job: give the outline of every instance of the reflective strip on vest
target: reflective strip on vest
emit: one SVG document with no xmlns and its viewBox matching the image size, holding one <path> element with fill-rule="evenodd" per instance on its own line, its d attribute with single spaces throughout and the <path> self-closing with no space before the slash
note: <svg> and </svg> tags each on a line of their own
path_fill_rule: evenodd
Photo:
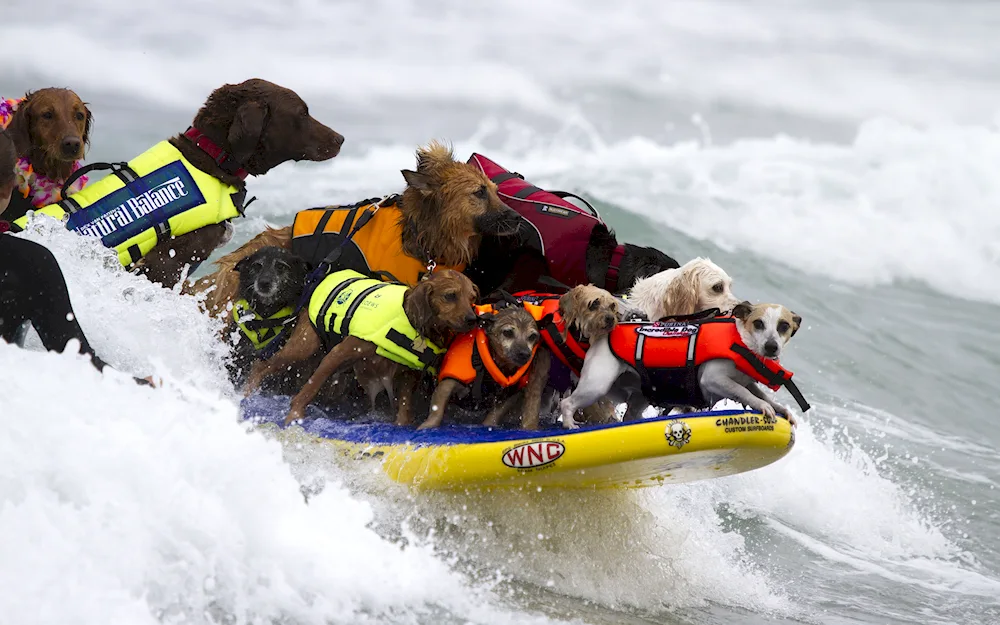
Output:
<svg viewBox="0 0 1000 625">
<path fill-rule="evenodd" d="M 218 224 L 241 215 L 232 197 L 240 192 L 235 186 L 227 185 L 195 167 L 169 142 L 164 140 L 130 161 L 127 165 L 141 177 L 128 185 L 115 175 L 109 175 L 84 187 L 80 192 L 71 195 L 59 205 L 52 205 L 34 212 L 48 215 L 61 220 L 67 215 L 66 207 L 80 208 L 70 214 L 65 227 L 82 235 L 98 237 L 106 247 L 116 249 L 121 264 L 128 266 L 146 255 L 159 243 L 209 225 Z M 23 217 L 16 222 L 22 229 L 26 226 L 27 218 Z"/>
<path fill-rule="evenodd" d="M 410 323 L 403 309 L 403 298 L 409 288 L 405 285 L 378 281 L 353 270 L 342 270 L 330 274 L 319 283 L 311 295 L 308 306 L 309 318 L 329 350 L 341 342 L 345 336 L 350 335 L 376 344 L 378 354 L 412 369 L 436 369 L 438 356 L 445 351 L 419 335 Z"/>
</svg>

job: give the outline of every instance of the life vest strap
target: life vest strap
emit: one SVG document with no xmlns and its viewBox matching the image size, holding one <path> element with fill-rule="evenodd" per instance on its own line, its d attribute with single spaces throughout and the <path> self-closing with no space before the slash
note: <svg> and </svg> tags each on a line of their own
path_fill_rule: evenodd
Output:
<svg viewBox="0 0 1000 625">
<path fill-rule="evenodd" d="M 605 289 L 613 294 L 617 292 L 620 273 L 620 266 L 625 254 L 625 245 L 618 245 L 612 253 L 605 279 Z"/>
<path fill-rule="evenodd" d="M 514 172 L 505 172 L 495 176 L 490 179 L 493 182 L 498 185 L 508 180 L 515 178 L 519 179 L 524 180 L 524 178 L 521 174 Z"/>
<path fill-rule="evenodd" d="M 569 342 L 564 340 L 554 321 L 554 315 L 550 313 L 543 318 L 539 323 L 539 328 L 548 338 L 557 352 L 557 356 L 576 372 L 582 371 L 585 355 L 581 355 L 577 349 L 573 349 Z M 567 332 L 572 331 L 567 328 Z"/>
<path fill-rule="evenodd" d="M 388 283 L 380 283 L 369 287 L 360 292 L 352 302 L 346 311 L 343 319 L 341 323 L 340 333 L 345 336 L 350 332 L 350 325 L 357 310 L 365 299 L 374 292 L 388 286 Z"/>
<path fill-rule="evenodd" d="M 791 379 L 784 376 L 767 368 L 758 355 L 746 347 L 734 342 L 730 349 L 734 352 L 741 356 L 749 363 L 752 368 L 773 386 L 784 386 L 794 398 L 802 411 L 805 412 L 811 407 L 797 387 Z"/>
<path fill-rule="evenodd" d="M 346 288 L 353 283 L 363 279 L 362 277 L 354 277 L 346 280 L 337 285 L 327 296 L 318 313 L 315 324 L 328 350 L 340 341 L 340 336 L 333 332 L 333 328 L 335 324 L 336 314 L 331 318 L 329 323 L 326 323 L 326 315 L 340 293 Z M 335 340 L 331 344 L 331 338 Z"/>
<path fill-rule="evenodd" d="M 263 329 L 269 329 L 280 328 L 287 324 L 290 320 L 294 318 L 291 314 L 287 316 L 285 316 L 270 318 L 264 318 L 256 317 L 253 319 L 243 322 L 243 324 L 248 330 L 255 331 L 259 331 Z"/>
<path fill-rule="evenodd" d="M 439 367 L 441 356 L 433 352 L 433 350 L 426 348 L 422 351 L 418 351 L 414 350 L 413 341 L 408 337 L 394 328 L 390 328 L 385 337 L 391 342 L 402 349 L 413 355 L 429 370 L 436 371 Z"/>
<path fill-rule="evenodd" d="M 102 162 L 94 162 L 81 167 L 71 174 L 64 183 L 61 190 L 61 196 L 65 199 L 69 198 L 69 191 L 79 178 L 90 172 L 97 170 L 109 170 L 127 186 L 141 177 L 129 166 L 127 162 L 108 163 Z M 75 208 L 69 212 L 75 212 L 81 208 L 75 201 L 70 203 Z"/>
</svg>

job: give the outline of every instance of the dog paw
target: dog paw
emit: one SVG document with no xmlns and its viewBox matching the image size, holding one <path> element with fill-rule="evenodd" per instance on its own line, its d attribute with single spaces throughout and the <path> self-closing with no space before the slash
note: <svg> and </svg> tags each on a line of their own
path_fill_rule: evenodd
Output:
<svg viewBox="0 0 1000 625">
<path fill-rule="evenodd" d="M 562 419 L 562 425 L 564 429 L 578 429 L 580 426 L 575 420 L 572 415 L 566 417 L 565 415 Z"/>
<path fill-rule="evenodd" d="M 296 409 L 290 410 L 283 423 L 283 425 L 287 427 L 287 426 L 296 421 L 301 421 L 304 417 L 303 411 Z"/>
<path fill-rule="evenodd" d="M 765 403 L 760 408 L 762 413 L 766 416 L 772 419 L 776 419 L 775 409 L 770 405 Z"/>
</svg>

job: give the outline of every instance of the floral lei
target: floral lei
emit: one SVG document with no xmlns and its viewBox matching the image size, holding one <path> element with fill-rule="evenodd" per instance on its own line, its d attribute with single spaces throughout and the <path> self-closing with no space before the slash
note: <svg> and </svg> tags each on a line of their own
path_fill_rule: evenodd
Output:
<svg viewBox="0 0 1000 625">
<path fill-rule="evenodd" d="M 62 200 L 61 190 L 64 183 L 35 173 L 28 157 L 20 157 L 17 162 L 15 168 L 18 184 L 18 189 L 24 198 L 29 198 L 34 208 L 40 208 L 58 202 Z M 6 128 L 23 97 L 19 99 L 0 99 L 0 127 Z M 87 176 L 81 176 L 69 187 L 72 194 L 80 191 L 87 183 Z M 72 166 L 71 173 L 77 171 L 81 166 L 81 161 L 77 160 Z"/>
</svg>

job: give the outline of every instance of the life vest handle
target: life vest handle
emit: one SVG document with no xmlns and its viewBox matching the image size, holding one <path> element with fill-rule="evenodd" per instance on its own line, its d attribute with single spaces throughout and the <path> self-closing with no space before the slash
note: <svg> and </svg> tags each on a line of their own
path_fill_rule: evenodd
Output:
<svg viewBox="0 0 1000 625">
<path fill-rule="evenodd" d="M 68 197 L 68 191 L 77 180 L 88 173 L 94 171 L 101 171 L 106 170 L 111 171 L 121 179 L 124 184 L 128 184 L 140 178 L 129 166 L 126 162 L 111 163 L 95 162 L 84 166 L 78 169 L 68 177 L 61 189 L 61 197 L 64 199 Z"/>
<path fill-rule="evenodd" d="M 604 224 L 604 222 L 596 208 L 585 199 L 571 192 L 559 191 L 547 191 L 552 194 L 562 199 L 571 198 L 577 199 L 584 204 L 586 209 L 599 221 Z"/>
</svg>

